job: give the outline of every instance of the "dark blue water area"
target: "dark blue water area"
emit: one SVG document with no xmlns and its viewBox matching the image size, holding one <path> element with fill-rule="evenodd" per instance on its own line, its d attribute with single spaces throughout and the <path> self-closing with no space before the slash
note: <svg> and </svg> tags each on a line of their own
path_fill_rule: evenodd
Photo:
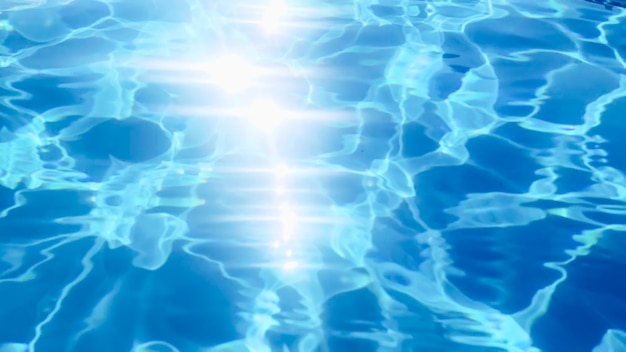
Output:
<svg viewBox="0 0 626 352">
<path fill-rule="evenodd" d="M 533 346 L 545 352 L 591 352 L 610 329 L 626 331 L 625 197 L 626 149 L 626 98 L 617 95 L 601 109 L 600 121 L 581 136 L 540 128 L 549 124 L 576 126 L 590 121 L 589 105 L 619 89 L 625 73 L 615 58 L 626 53 L 625 23 L 605 25 L 607 43 L 576 46 L 570 36 L 592 39 L 599 36 L 597 25 L 616 12 L 589 3 L 579 11 L 580 17 L 545 21 L 511 10 L 506 17 L 469 23 L 464 32 L 440 31 L 439 70 L 419 87 L 428 97 L 398 99 L 396 83 L 384 83 L 388 63 L 407 41 L 406 28 L 398 24 L 364 27 L 354 22 L 333 39 L 300 52 L 329 74 L 306 81 L 332 96 L 313 108 L 316 115 L 331 110 L 358 116 L 359 125 L 290 124 L 280 146 L 286 157 L 309 166 L 323 161 L 337 168 L 297 182 L 318 187 L 313 194 L 303 192 L 302 199 L 343 209 L 358 222 L 372 209 L 383 209 L 363 231 L 372 237 L 365 263 L 389 262 L 419 273 L 433 244 L 415 241 L 417 235 L 435 231 L 445 251 L 449 283 L 470 300 L 509 317 L 528 308 L 538 291 L 559 281 L 543 312 L 528 331 Z M 164 341 L 182 351 L 203 351 L 244 338 L 252 311 L 274 308 L 256 307 L 254 290 L 268 285 L 262 266 L 268 251 L 259 239 L 276 235 L 262 226 L 223 219 L 253 209 L 263 215 L 273 209 L 263 193 L 246 205 L 257 184 L 272 183 L 273 177 L 254 171 L 262 158 L 253 146 L 219 155 L 233 144 L 221 138 L 221 122 L 177 115 L 168 109 L 179 104 L 219 103 L 220 98 L 182 96 L 194 90 L 150 82 L 119 88 L 130 96 L 101 93 L 93 82 L 108 82 L 106 75 L 87 65 L 102 62 L 119 50 L 128 52 L 141 41 L 123 47 L 109 30 L 104 36 L 72 39 L 45 47 L 19 61 L 25 71 L 1 68 L 9 83 L 0 83 L 0 180 L 0 297 L 0 351 L 129 351 L 145 341 Z M 376 284 L 375 265 L 359 267 L 329 247 L 319 250 L 328 267 L 316 273 L 322 293 L 353 281 L 337 279 L 340 271 L 369 283 L 330 295 L 311 313 L 303 293 L 289 287 L 278 290 L 283 320 L 263 336 L 274 350 L 298 351 L 307 317 L 317 314 L 323 343 L 310 351 L 378 351 L 390 331 L 398 331 L 408 338 L 384 351 L 503 351 L 507 349 L 462 342 L 443 323 L 454 314 L 430 308 L 404 291 Z M 370 185 L 361 173 L 382 160 L 392 160 L 385 176 L 402 167 L 414 170 L 438 153 L 457 122 L 442 104 L 455 102 L 469 73 L 487 64 L 487 58 L 498 83 L 491 108 L 498 121 L 463 143 L 466 161 L 430 166 L 406 178 L 382 176 Z M 61 7 L 57 13 L 66 29 L 107 26 L 106 21 L 175 23 L 190 20 L 194 11 L 182 7 L 174 12 L 168 2 L 130 2 L 116 5 L 80 0 Z M 416 9 L 382 5 L 370 6 L 372 16 L 393 21 L 413 11 L 410 21 L 424 21 L 432 9 L 420 1 Z M 10 56 L 41 43 L 15 31 L 4 38 L 2 55 Z M 154 189 L 147 184 L 175 163 L 194 166 L 175 176 L 164 177 Z M 161 265 L 149 268 L 136 264 L 143 253 L 167 253 Z M 303 80 L 293 80 L 292 106 L 305 102 L 307 90 Z M 207 176 L 199 165 L 221 163 L 241 173 L 216 172 Z M 38 117 L 61 107 L 74 107 L 37 127 Z M 572 255 L 583 243 L 578 234 L 597 234 L 594 244 Z M 417 118 L 399 123 L 402 108 L 413 107 Z M 132 41 L 142 31 L 128 25 L 120 36 Z M 30 10 L 12 15 L 15 24 L 31 19 Z M 187 134 L 186 149 L 174 152 L 179 134 Z M 184 237 L 168 237 L 182 222 L 187 226 Z M 116 218 L 145 221 L 142 231 Z M 410 280 L 400 274 L 387 280 L 408 287 Z M 160 199 L 138 211 L 150 191 Z M 47 139 L 60 141 L 54 146 L 26 148 Z M 133 102 L 128 110 L 113 108 L 126 98 Z M 91 212 L 101 200 L 110 214 Z M 172 351 L 164 345 L 140 351 Z M 414 195 L 394 191 L 404 184 Z M 381 189 L 367 204 L 373 186 Z M 104 188 L 110 197 L 98 198 Z M 523 61 L 514 54 L 525 50 Z M 373 100 L 365 109 L 358 103 Z M 36 338 L 35 349 L 26 346 Z"/>
</svg>

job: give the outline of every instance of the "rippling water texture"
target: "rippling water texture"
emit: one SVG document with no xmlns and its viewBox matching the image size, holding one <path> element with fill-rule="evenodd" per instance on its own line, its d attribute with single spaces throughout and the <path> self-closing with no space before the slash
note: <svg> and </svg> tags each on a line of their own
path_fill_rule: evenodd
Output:
<svg viewBox="0 0 626 352">
<path fill-rule="evenodd" d="M 626 9 L 580 0 L 109 0 L 0 0 L 0 352 L 357 351 L 495 352 L 500 351 L 626 352 L 626 177 Z"/>
</svg>

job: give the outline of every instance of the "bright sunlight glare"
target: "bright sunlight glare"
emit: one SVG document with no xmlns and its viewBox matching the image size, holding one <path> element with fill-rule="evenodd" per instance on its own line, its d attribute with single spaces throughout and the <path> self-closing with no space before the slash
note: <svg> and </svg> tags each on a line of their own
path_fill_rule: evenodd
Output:
<svg viewBox="0 0 626 352">
<path fill-rule="evenodd" d="M 236 55 L 230 54 L 231 55 L 226 55 L 209 64 L 210 75 L 212 82 L 228 93 L 238 93 L 245 90 L 251 86 L 256 76 L 258 76 L 260 72 L 259 68 L 256 67 L 242 58 Z"/>
<path fill-rule="evenodd" d="M 265 29 L 266 33 L 275 33 L 281 25 L 281 20 L 286 16 L 288 8 L 283 0 L 272 0 L 266 9 L 263 17 L 262 24 L 263 28 Z"/>
<path fill-rule="evenodd" d="M 282 109 L 274 102 L 268 99 L 257 99 L 250 106 L 242 111 L 243 117 L 250 121 L 258 129 L 269 132 L 276 128 L 281 122 L 289 117 L 288 112 Z"/>
</svg>

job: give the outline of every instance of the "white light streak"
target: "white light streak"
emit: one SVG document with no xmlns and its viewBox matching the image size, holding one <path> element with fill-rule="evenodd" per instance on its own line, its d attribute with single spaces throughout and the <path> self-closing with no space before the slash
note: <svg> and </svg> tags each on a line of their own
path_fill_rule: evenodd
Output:
<svg viewBox="0 0 626 352">
<path fill-rule="evenodd" d="M 285 0 L 273 0 L 267 5 L 261 24 L 267 34 L 273 34 L 277 32 L 281 25 L 283 20 L 286 16 L 288 12 L 288 8 L 284 1 Z"/>
<path fill-rule="evenodd" d="M 215 84 L 228 93 L 239 93 L 249 88 L 254 83 L 254 79 L 260 74 L 260 69 L 237 55 L 229 54 L 231 55 L 226 55 L 211 63 L 209 63 L 208 68 L 211 82 Z"/>
<path fill-rule="evenodd" d="M 237 116 L 248 122 L 259 131 L 269 133 L 273 131 L 284 121 L 292 117 L 290 112 L 283 109 L 270 99 L 262 99 L 262 98 L 253 101 L 250 105 L 237 111 Z"/>
</svg>

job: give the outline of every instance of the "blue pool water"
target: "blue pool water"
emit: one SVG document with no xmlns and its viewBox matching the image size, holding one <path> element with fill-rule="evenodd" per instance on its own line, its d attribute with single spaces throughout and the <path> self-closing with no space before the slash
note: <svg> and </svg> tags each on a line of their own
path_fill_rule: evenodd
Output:
<svg viewBox="0 0 626 352">
<path fill-rule="evenodd" d="M 0 0 L 0 352 L 139 352 L 392 351 L 461 352 L 626 352 L 626 10 L 622 1 L 549 0 Z"/>
</svg>

